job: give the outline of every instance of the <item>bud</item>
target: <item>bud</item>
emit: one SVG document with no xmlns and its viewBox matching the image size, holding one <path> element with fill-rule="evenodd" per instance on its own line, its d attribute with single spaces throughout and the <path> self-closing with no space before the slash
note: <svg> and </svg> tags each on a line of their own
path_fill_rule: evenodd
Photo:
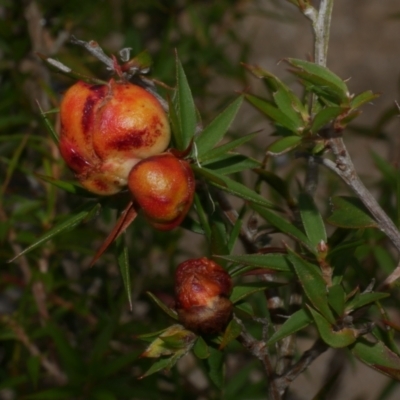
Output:
<svg viewBox="0 0 400 400">
<path fill-rule="evenodd" d="M 227 325 L 231 317 L 233 305 L 229 299 L 233 284 L 230 275 L 220 266 L 211 260 L 204 258 L 188 260 L 180 264 L 177 269 L 175 275 L 175 285 L 176 307 L 179 320 L 186 328 L 195 332 L 206 334 L 213 334 L 223 331 Z"/>
<path fill-rule="evenodd" d="M 172 229 L 180 224 L 186 215 L 192 205 L 195 188 L 195 181 L 193 173 L 188 162 L 180 159 L 170 153 L 165 153 L 147 158 L 141 161 L 134 166 L 129 174 L 128 185 L 131 192 L 136 202 L 141 208 L 146 217 L 153 226 L 161 230 L 168 230 Z"/>
<path fill-rule="evenodd" d="M 167 117 L 161 105 L 154 96 L 141 87 L 125 82 L 117 82 L 112 80 L 106 85 L 92 85 L 80 81 L 73 85 L 65 94 L 60 107 L 61 126 L 60 145 L 61 154 L 68 165 L 76 174 L 77 178 L 85 188 L 97 194 L 108 195 L 116 193 L 126 186 L 129 173 L 133 166 L 142 159 L 163 152 L 167 147 L 170 140 L 170 129 Z"/>
</svg>

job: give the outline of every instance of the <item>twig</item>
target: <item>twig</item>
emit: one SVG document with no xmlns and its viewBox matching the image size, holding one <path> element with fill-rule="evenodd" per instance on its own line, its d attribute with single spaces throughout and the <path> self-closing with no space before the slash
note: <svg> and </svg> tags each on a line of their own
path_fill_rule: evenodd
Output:
<svg viewBox="0 0 400 400">
<path fill-rule="evenodd" d="M 397 228 L 393 222 L 382 209 L 376 200 L 364 185 L 360 179 L 355 169 L 349 154 L 341 137 L 329 137 L 328 143 L 335 157 L 335 161 L 325 158 L 316 158 L 316 160 L 337 174 L 354 192 L 372 214 L 377 223 L 380 230 L 388 236 L 388 237 L 400 253 L 400 234 Z"/>
<path fill-rule="evenodd" d="M 385 280 L 378 288 L 377 291 L 385 291 L 390 289 L 393 283 L 397 281 L 400 277 L 400 261 L 399 263 L 395 269 Z"/>
<path fill-rule="evenodd" d="M 314 61 L 317 65 L 326 66 L 328 49 L 331 18 L 334 0 L 321 0 L 318 12 L 311 4 L 307 4 L 304 8 L 300 7 L 304 15 L 311 20 L 314 36 Z M 315 192 L 318 184 L 318 165 L 314 162 L 311 156 L 308 160 L 304 189 L 311 197 Z M 316 101 L 316 97 L 314 94 L 312 97 L 310 108 L 311 113 L 313 112 Z"/>
<path fill-rule="evenodd" d="M 273 379 L 274 373 L 265 342 L 256 340 L 246 329 L 243 323 L 239 318 L 234 315 L 235 321 L 241 326 L 242 330 L 241 334 L 238 336 L 237 340 L 253 355 L 263 363 L 268 378 L 270 379 L 268 389 L 268 400 L 281 400 L 281 396 L 275 383 Z"/>
<path fill-rule="evenodd" d="M 318 339 L 311 348 L 304 353 L 297 363 L 292 366 L 284 375 L 275 379 L 275 383 L 278 390 L 280 394 L 283 394 L 289 385 L 303 372 L 310 366 L 312 362 L 328 349 L 328 347 L 322 340 Z"/>
</svg>

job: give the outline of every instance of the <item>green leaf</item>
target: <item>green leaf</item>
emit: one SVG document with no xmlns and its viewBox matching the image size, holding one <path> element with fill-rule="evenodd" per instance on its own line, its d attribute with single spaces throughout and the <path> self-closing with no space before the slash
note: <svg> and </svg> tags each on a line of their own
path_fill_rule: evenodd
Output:
<svg viewBox="0 0 400 400">
<path fill-rule="evenodd" d="M 222 352 L 212 347 L 209 347 L 210 353 L 210 357 L 206 361 L 207 371 L 210 378 L 212 382 L 216 385 L 218 389 L 222 389 L 224 384 L 224 358 Z"/>
<path fill-rule="evenodd" d="M 155 295 L 148 291 L 148 292 L 145 293 L 152 299 L 154 303 L 160 307 L 165 313 L 175 320 L 179 319 L 178 318 L 176 311 L 168 307 L 159 299 Z"/>
<path fill-rule="evenodd" d="M 223 145 L 216 147 L 209 151 L 205 154 L 198 158 L 201 164 L 206 164 L 204 163 L 213 161 L 233 150 L 238 147 L 246 143 L 251 140 L 257 136 L 259 132 L 255 132 L 241 137 L 237 139 L 231 141 Z"/>
<path fill-rule="evenodd" d="M 361 201 L 357 198 L 347 196 L 331 197 L 332 213 L 327 219 L 327 222 L 332 225 L 344 228 L 351 229 L 376 228 L 377 224 Z"/>
<path fill-rule="evenodd" d="M 350 104 L 353 109 L 354 109 L 358 108 L 366 103 L 370 102 L 381 95 L 375 94 L 370 90 L 361 93 L 356 96 L 351 100 Z"/>
<path fill-rule="evenodd" d="M 298 124 L 290 118 L 290 117 L 275 106 L 266 100 L 260 98 L 246 93 L 245 97 L 250 103 L 274 122 L 280 125 L 297 134 L 301 133 L 301 130 Z"/>
<path fill-rule="evenodd" d="M 82 187 L 74 182 L 70 182 L 59 180 L 56 179 L 50 176 L 47 176 L 39 174 L 35 174 L 38 178 L 55 186 L 69 193 L 75 194 L 84 197 L 88 197 L 92 198 L 97 196 L 90 192 L 86 190 Z"/>
<path fill-rule="evenodd" d="M 259 67 L 246 64 L 242 64 L 257 77 L 265 80 L 270 90 L 273 94 L 277 105 L 283 112 L 290 113 L 293 120 L 298 120 L 300 125 L 308 120 L 308 113 L 306 108 L 298 97 L 280 80 L 275 76 L 267 71 Z"/>
<path fill-rule="evenodd" d="M 301 217 L 303 224 L 304 229 L 308 238 L 313 245 L 316 250 L 317 246 L 322 242 L 327 243 L 327 239 L 324 222 L 316 206 L 312 197 L 305 193 L 299 194 L 299 200 L 298 204 Z"/>
<path fill-rule="evenodd" d="M 94 77 L 85 75 L 77 72 L 68 67 L 57 60 L 51 58 L 39 53 L 36 53 L 47 66 L 52 70 L 75 80 L 80 80 L 90 84 L 95 84 L 106 85 L 107 82 Z"/>
<path fill-rule="evenodd" d="M 351 348 L 352 353 L 361 361 L 376 370 L 396 380 L 400 380 L 400 357 L 392 351 L 381 342 L 373 343 L 369 342 L 363 338 L 360 338 Z"/>
<path fill-rule="evenodd" d="M 246 302 L 243 302 L 235 304 L 235 308 L 251 316 L 255 316 L 253 308 L 251 303 Z"/>
<path fill-rule="evenodd" d="M 339 284 L 329 287 L 328 296 L 328 300 L 329 304 L 334 311 L 335 311 L 338 316 L 342 316 L 343 315 L 346 296 L 346 295 L 343 288 L 340 284 Z"/>
<path fill-rule="evenodd" d="M 310 62 L 292 58 L 288 58 L 286 61 L 295 68 L 292 72 L 296 75 L 314 85 L 321 88 L 337 98 L 340 103 L 347 103 L 349 99 L 350 95 L 347 87 L 343 80 L 327 68 L 323 66 Z"/>
<path fill-rule="evenodd" d="M 125 291 L 131 311 L 132 311 L 132 302 L 131 291 L 132 293 L 131 284 L 130 270 L 129 257 L 129 250 L 124 240 L 125 235 L 117 239 L 117 256 L 118 264 L 122 279 Z"/>
<path fill-rule="evenodd" d="M 267 342 L 267 346 L 270 346 L 290 335 L 294 334 L 296 332 L 308 326 L 312 321 L 309 314 L 304 309 L 300 309 L 292 314 L 282 325 L 270 338 Z"/>
<path fill-rule="evenodd" d="M 242 327 L 241 326 L 235 319 L 231 319 L 231 320 L 228 325 L 224 332 L 219 348 L 219 350 L 221 350 L 227 346 L 227 345 L 238 337 L 242 331 Z"/>
<path fill-rule="evenodd" d="M 177 105 L 175 108 L 175 103 L 174 103 L 169 95 L 167 95 L 168 107 L 168 113 L 170 125 L 171 126 L 173 143 L 174 147 L 178 148 L 179 146 L 183 147 L 182 143 L 183 141 L 182 137 L 182 133 L 179 119 L 177 111 Z"/>
<path fill-rule="evenodd" d="M 353 298 L 346 304 L 346 312 L 351 312 L 368 304 L 373 303 L 382 299 L 390 296 L 390 294 L 388 293 L 370 292 L 372 293 L 362 293 L 358 294 Z"/>
<path fill-rule="evenodd" d="M 212 254 L 219 255 L 224 255 L 229 253 L 227 246 L 226 240 L 227 234 L 225 224 L 222 223 L 222 221 L 215 221 L 211 227 L 211 232 L 210 249 Z"/>
<path fill-rule="evenodd" d="M 290 249 L 288 249 L 289 254 L 288 257 L 294 268 L 306 295 L 316 309 L 319 310 L 330 323 L 335 323 L 335 319 L 329 307 L 327 299 L 327 288 L 320 269 L 316 266 L 306 261 Z"/>
<path fill-rule="evenodd" d="M 288 182 L 283 179 L 277 175 L 269 171 L 262 169 L 254 169 L 254 172 L 257 173 L 260 179 L 265 182 L 272 188 L 280 195 L 285 199 L 288 204 L 292 205 L 296 204 L 290 193 L 289 189 Z"/>
<path fill-rule="evenodd" d="M 148 342 L 151 342 L 158 338 L 161 334 L 167 331 L 167 330 L 171 328 L 169 327 L 155 332 L 145 333 L 147 334 L 136 335 L 135 338 L 138 339 Z"/>
<path fill-rule="evenodd" d="M 208 220 L 208 216 L 199 197 L 200 196 L 196 193 L 195 192 L 194 201 L 195 209 L 199 218 L 199 221 L 202 228 L 204 232 L 205 237 L 209 240 L 211 239 L 211 228 Z"/>
<path fill-rule="evenodd" d="M 176 356 L 172 356 L 172 357 L 165 358 L 161 358 L 154 362 L 150 368 L 141 376 L 137 379 L 142 379 L 162 370 L 167 369 L 169 369 L 173 367 L 177 361 Z"/>
<path fill-rule="evenodd" d="M 208 346 L 204 339 L 200 336 L 199 336 L 193 348 L 193 351 L 197 358 L 202 359 L 207 359 L 210 355 L 209 347 Z"/>
<path fill-rule="evenodd" d="M 265 207 L 273 207 L 273 204 L 267 200 L 262 196 L 250 189 L 246 186 L 227 177 L 205 168 L 200 168 L 192 165 L 192 169 L 198 174 L 206 178 L 210 183 L 219 188 L 231 194 L 241 198 L 245 200 L 254 202 L 254 203 L 262 205 Z"/>
<path fill-rule="evenodd" d="M 63 222 L 58 224 L 48 231 L 43 235 L 35 242 L 31 245 L 26 248 L 12 259 L 8 262 L 12 262 L 21 256 L 26 254 L 37 248 L 43 244 L 57 235 L 71 230 L 74 228 L 87 217 L 92 209 L 98 205 L 93 206 L 92 202 L 90 205 L 86 205 L 83 210 L 75 214 L 69 215 Z"/>
<path fill-rule="evenodd" d="M 180 127 L 180 137 L 178 138 L 177 145 L 178 150 L 186 150 L 195 134 L 197 121 L 196 110 L 190 87 L 188 83 L 187 78 L 180 61 L 177 56 L 176 62 L 177 84 L 177 89 L 175 95 L 174 102 L 177 112 L 178 119 Z"/>
<path fill-rule="evenodd" d="M 309 309 L 313 317 L 321 337 L 324 342 L 333 348 L 341 348 L 346 347 L 350 345 L 356 341 L 357 337 L 356 330 L 348 328 L 344 328 L 338 331 L 334 330 L 332 325 L 320 314 L 316 311 L 309 307 Z"/>
<path fill-rule="evenodd" d="M 304 122 L 300 114 L 294 109 L 295 103 L 294 99 L 297 98 L 286 86 L 282 85 L 273 95 L 277 107 L 295 123 L 299 132 L 304 128 Z M 298 100 L 297 104 L 300 103 Z"/>
<path fill-rule="evenodd" d="M 311 131 L 315 134 L 319 132 L 319 130 L 343 113 L 348 109 L 344 107 L 330 106 L 332 107 L 328 107 L 324 108 L 317 113 L 313 119 L 311 126 Z"/>
<path fill-rule="evenodd" d="M 302 141 L 302 137 L 298 136 L 287 136 L 277 140 L 267 147 L 267 151 L 266 149 L 267 154 L 271 155 L 272 156 L 276 156 L 284 154 L 294 149 L 300 145 Z"/>
<path fill-rule="evenodd" d="M 221 113 L 202 131 L 200 135 L 196 137 L 195 142 L 197 149 L 197 156 L 200 161 L 202 160 L 204 156 L 207 157 L 207 153 L 214 148 L 214 147 L 223 137 L 229 128 L 233 121 L 243 101 L 243 96 L 240 96 L 232 103 Z"/>
<path fill-rule="evenodd" d="M 260 167 L 261 163 L 255 159 L 239 154 L 232 153 L 223 155 L 218 158 L 211 161 L 205 162 L 201 164 L 221 175 L 226 175 L 235 173 Z"/>
<path fill-rule="evenodd" d="M 47 114 L 50 114 L 55 112 L 59 112 L 59 109 L 55 110 L 50 110 L 46 112 L 43 111 L 39 103 L 40 102 L 37 102 L 39 110 L 45 124 L 46 128 L 50 134 L 50 135 L 56 145 L 57 144 L 59 143 L 59 138 L 55 130 L 54 129 L 53 125 L 49 120 L 47 117 Z"/>
<path fill-rule="evenodd" d="M 271 287 L 271 283 L 275 288 L 275 284 L 272 282 L 250 282 L 252 283 L 247 283 L 239 285 L 235 285 L 232 291 L 230 298 L 231 302 L 234 304 L 244 299 L 254 293 L 265 290 L 266 288 Z"/>
<path fill-rule="evenodd" d="M 241 255 L 237 255 L 215 256 L 218 258 L 222 258 L 236 264 L 241 264 L 255 268 L 262 268 L 279 271 L 286 272 L 291 272 L 290 264 L 285 254 L 275 254 L 271 253 L 269 254 L 259 254 Z"/>
<path fill-rule="evenodd" d="M 315 249 L 314 246 L 303 232 L 300 230 L 292 223 L 283 218 L 279 215 L 272 211 L 254 204 L 251 204 L 252 209 L 256 211 L 259 215 L 276 228 L 283 233 L 288 235 L 301 243 L 306 247 L 312 252 L 315 253 Z"/>
</svg>

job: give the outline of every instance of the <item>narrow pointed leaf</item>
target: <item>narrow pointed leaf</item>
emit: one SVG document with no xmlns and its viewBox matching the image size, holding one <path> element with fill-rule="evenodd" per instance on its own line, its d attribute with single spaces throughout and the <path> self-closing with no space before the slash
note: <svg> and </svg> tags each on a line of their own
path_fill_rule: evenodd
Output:
<svg viewBox="0 0 400 400">
<path fill-rule="evenodd" d="M 252 294 L 266 289 L 271 286 L 275 287 L 277 285 L 272 282 L 253 282 L 239 285 L 235 285 L 232 291 L 230 298 L 231 302 L 234 304 L 241 301 Z"/>
<path fill-rule="evenodd" d="M 304 122 L 300 114 L 293 108 L 295 105 L 294 98 L 296 98 L 293 93 L 289 91 L 287 87 L 282 86 L 272 95 L 278 108 L 286 115 L 295 123 L 297 127 L 297 131 L 301 132 L 304 126 Z M 297 104 L 300 102 L 296 102 Z"/>
<path fill-rule="evenodd" d="M 86 190 L 82 187 L 74 182 L 69 182 L 55 179 L 54 177 L 39 174 L 35 174 L 35 176 L 42 180 L 51 184 L 69 193 L 71 193 L 82 196 L 83 197 L 88 197 L 92 198 L 97 196 Z"/>
<path fill-rule="evenodd" d="M 129 259 L 129 253 L 128 248 L 123 239 L 124 238 L 120 238 L 120 239 L 117 243 L 117 252 L 118 264 L 120 271 L 125 291 L 129 304 L 131 312 L 132 310 L 132 300 L 131 291 L 132 293 L 131 284 L 130 270 Z"/>
<path fill-rule="evenodd" d="M 262 217 L 273 226 L 283 233 L 288 235 L 302 244 L 307 247 L 310 251 L 315 253 L 315 249 L 313 245 L 306 235 L 294 225 L 290 222 L 285 219 L 278 214 L 272 211 L 255 204 L 251 204 L 252 209 L 253 209 Z"/>
<path fill-rule="evenodd" d="M 203 164 L 205 162 L 209 162 L 220 157 L 220 156 L 224 155 L 242 145 L 246 143 L 256 137 L 260 132 L 256 132 L 241 137 L 225 144 L 214 148 L 197 159 Z"/>
<path fill-rule="evenodd" d="M 174 101 L 176 107 L 178 119 L 180 126 L 180 137 L 177 144 L 178 150 L 186 150 L 195 134 L 197 121 L 196 110 L 190 87 L 189 86 L 185 72 L 179 59 L 177 58 L 176 62 L 177 84 L 177 89 Z"/>
<path fill-rule="evenodd" d="M 344 102 L 348 101 L 349 95 L 348 88 L 342 79 L 332 72 L 326 67 L 315 64 L 315 63 L 297 59 L 290 58 L 286 59 L 289 64 L 296 68 L 293 72 L 297 75 L 315 85 L 325 86 L 334 93 Z"/>
<path fill-rule="evenodd" d="M 198 174 L 206 178 L 210 183 L 219 188 L 231 194 L 241 198 L 245 200 L 254 202 L 254 203 L 262 205 L 265 207 L 273 207 L 274 205 L 263 197 L 246 186 L 227 177 L 205 168 L 200 168 L 192 165 L 192 169 Z"/>
<path fill-rule="evenodd" d="M 370 90 L 367 91 L 363 92 L 354 97 L 351 101 L 350 104 L 353 109 L 357 108 L 367 103 L 372 101 L 381 95 L 374 93 Z"/>
<path fill-rule="evenodd" d="M 220 344 L 219 349 L 220 350 L 224 349 L 227 345 L 238 337 L 242 331 L 242 328 L 240 324 L 234 319 L 232 319 L 225 330 Z"/>
<path fill-rule="evenodd" d="M 258 66 L 254 66 L 242 63 L 244 64 L 241 64 L 258 78 L 265 80 L 271 92 L 276 94 L 278 92 L 284 92 L 284 98 L 278 100 L 276 104 L 281 103 L 280 108 L 284 108 L 290 106 L 295 111 L 299 112 L 305 122 L 307 119 L 308 115 L 306 107 L 302 104 L 301 100 L 290 90 L 288 86 L 284 84 L 281 80 L 274 75 Z M 282 97 L 282 93 L 281 95 L 277 97 Z"/>
<path fill-rule="evenodd" d="M 400 357 L 392 351 L 381 342 L 373 343 L 361 338 L 351 347 L 351 351 L 358 359 L 372 368 L 396 380 L 400 380 Z"/>
<path fill-rule="evenodd" d="M 202 359 L 207 359 L 210 355 L 209 347 L 208 346 L 204 339 L 200 336 L 199 336 L 193 348 L 193 351 L 197 358 Z"/>
<path fill-rule="evenodd" d="M 344 311 L 345 301 L 346 295 L 343 288 L 340 284 L 338 284 L 330 287 L 328 293 L 328 300 L 329 304 L 334 311 L 335 311 L 338 316 L 342 316 Z"/>
<path fill-rule="evenodd" d="M 382 299 L 391 296 L 389 295 L 391 294 L 387 293 L 371 292 L 373 293 L 361 293 L 357 295 L 351 300 L 346 304 L 346 312 L 350 312 L 357 309 L 362 307 L 368 304 L 373 303 Z"/>
<path fill-rule="evenodd" d="M 170 96 L 167 96 L 168 108 L 168 113 L 172 134 L 173 143 L 174 147 L 182 149 L 183 147 L 183 143 L 181 127 L 175 104 L 172 100 Z"/>
<path fill-rule="evenodd" d="M 130 201 L 125 209 L 121 214 L 114 227 L 110 233 L 95 254 L 91 261 L 89 265 L 93 266 L 95 263 L 112 243 L 123 233 L 132 222 L 136 219 L 137 215 L 136 209 L 134 208 L 133 201 Z"/>
<path fill-rule="evenodd" d="M 59 112 L 59 110 L 51 110 L 47 112 L 44 112 L 41 107 L 39 102 L 37 100 L 37 104 L 46 127 L 49 133 L 55 144 L 58 144 L 59 142 L 59 138 L 52 124 L 47 117 L 47 114 L 54 112 Z"/>
<path fill-rule="evenodd" d="M 301 284 L 306 295 L 315 308 L 320 311 L 323 315 L 330 323 L 334 323 L 335 319 L 328 305 L 326 284 L 322 276 L 321 270 L 316 266 L 306 261 L 290 249 L 288 249 L 289 254 L 288 257 L 293 266 Z"/>
<path fill-rule="evenodd" d="M 311 126 L 311 131 L 314 133 L 318 133 L 318 131 L 336 118 L 344 112 L 347 110 L 343 107 L 331 106 L 332 107 L 328 107 L 324 108 L 317 113 L 313 119 Z"/>
<path fill-rule="evenodd" d="M 222 389 L 224 384 L 224 373 L 225 369 L 223 365 L 224 361 L 223 353 L 220 351 L 210 346 L 210 357 L 208 357 L 206 361 L 207 371 L 210 378 L 212 382 L 216 385 L 218 389 Z"/>
<path fill-rule="evenodd" d="M 291 195 L 289 189 L 288 183 L 283 179 L 277 175 L 269 171 L 262 169 L 254 169 L 254 172 L 257 173 L 260 179 L 265 182 L 286 200 L 288 204 L 293 205 L 295 204 L 295 201 Z"/>
<path fill-rule="evenodd" d="M 278 139 L 270 145 L 268 146 L 266 151 L 268 155 L 275 156 L 281 155 L 286 153 L 294 149 L 299 146 L 302 142 L 302 137 L 298 136 L 289 136 Z"/>
<path fill-rule="evenodd" d="M 175 364 L 177 360 L 176 360 L 173 355 L 172 357 L 166 358 L 161 358 L 153 363 L 153 365 L 146 371 L 147 372 L 138 378 L 138 379 L 142 379 L 148 376 L 165 369 L 169 369 Z"/>
<path fill-rule="evenodd" d="M 41 246 L 49 240 L 60 234 L 71 230 L 84 220 L 88 216 L 90 212 L 91 208 L 93 208 L 93 204 L 91 204 L 90 207 L 85 207 L 85 209 L 75 214 L 71 215 L 61 223 L 58 224 L 43 235 L 35 242 L 13 258 L 8 262 L 12 262 L 21 256 L 26 254 Z"/>
<path fill-rule="evenodd" d="M 296 122 L 291 119 L 290 117 L 275 106 L 266 100 L 260 98 L 246 93 L 245 97 L 250 103 L 274 122 L 284 127 L 293 132 L 298 134 L 300 133 L 299 126 Z"/>
<path fill-rule="evenodd" d="M 154 302 L 157 305 L 168 315 L 172 318 L 176 320 L 178 319 L 177 312 L 167 306 L 156 296 L 152 293 L 148 291 L 147 294 Z"/>
<path fill-rule="evenodd" d="M 197 147 L 198 160 L 202 160 L 203 156 L 206 156 L 209 151 L 213 149 L 216 144 L 221 140 L 226 133 L 233 121 L 243 101 L 243 96 L 240 96 L 232 103 L 209 124 L 194 141 Z"/>
<path fill-rule="evenodd" d="M 346 347 L 350 345 L 356 341 L 357 335 L 354 329 L 344 328 L 339 331 L 335 331 L 330 323 L 320 314 L 316 311 L 309 307 L 309 309 L 313 317 L 316 324 L 318 330 L 323 341 L 331 347 L 336 348 L 341 348 Z"/>
<path fill-rule="evenodd" d="M 308 313 L 304 309 L 300 309 L 292 314 L 282 325 L 270 338 L 267 342 L 268 346 L 272 345 L 290 335 L 291 335 L 300 330 L 303 329 L 312 323 L 312 319 Z"/>
<path fill-rule="evenodd" d="M 227 175 L 239 172 L 246 170 L 250 170 L 255 168 L 259 168 L 261 165 L 260 161 L 254 159 L 240 154 L 231 153 L 221 156 L 217 159 L 212 160 L 212 162 L 208 161 L 202 164 L 203 165 L 219 174 L 223 175 Z"/>
<path fill-rule="evenodd" d="M 308 238 L 313 245 L 316 250 L 318 244 L 322 241 L 326 244 L 327 239 L 324 222 L 311 196 L 307 194 L 303 193 L 299 197 L 299 206 L 300 214 L 304 229 Z"/>
<path fill-rule="evenodd" d="M 97 78 L 78 73 L 74 71 L 70 68 L 57 60 L 51 58 L 39 53 L 36 53 L 49 68 L 54 71 L 66 76 L 75 80 L 80 80 L 90 84 L 99 84 L 106 85 L 108 81 L 104 81 Z"/>
<path fill-rule="evenodd" d="M 249 255 L 238 255 L 217 256 L 218 257 L 227 260 L 236 264 L 241 264 L 252 267 L 257 268 L 263 268 L 267 269 L 280 271 L 285 272 L 291 272 L 291 267 L 286 255 L 282 254 L 251 254 Z"/>
<path fill-rule="evenodd" d="M 351 229 L 376 228 L 377 224 L 361 201 L 355 197 L 343 196 L 338 197 L 334 197 L 331 199 L 332 213 L 326 220 L 329 224 L 340 227 Z"/>
</svg>

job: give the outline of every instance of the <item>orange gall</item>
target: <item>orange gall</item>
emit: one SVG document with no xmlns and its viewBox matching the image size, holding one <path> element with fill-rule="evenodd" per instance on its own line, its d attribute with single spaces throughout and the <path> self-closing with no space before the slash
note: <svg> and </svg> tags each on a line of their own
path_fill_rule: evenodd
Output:
<svg viewBox="0 0 400 400">
<path fill-rule="evenodd" d="M 233 305 L 229 299 L 233 284 L 230 276 L 222 267 L 211 260 L 206 258 L 188 260 L 180 264 L 177 269 L 175 275 L 175 292 L 176 308 L 179 320 L 186 328 L 197 333 L 210 334 L 218 333 L 224 330 L 231 318 Z"/>
<path fill-rule="evenodd" d="M 106 85 L 92 85 L 79 81 L 67 90 L 60 105 L 61 130 L 60 137 L 60 152 L 67 164 L 75 173 L 78 180 L 88 190 L 101 195 L 108 195 L 116 193 L 126 186 L 129 173 L 133 166 L 142 159 L 163 152 L 167 147 L 170 140 L 170 129 L 167 116 L 158 100 L 150 93 L 138 86 L 125 82 L 117 82 L 112 80 Z"/>
<path fill-rule="evenodd" d="M 169 230 L 174 228 L 180 224 L 186 215 L 192 205 L 195 188 L 195 181 L 193 173 L 188 162 L 178 158 L 170 153 L 164 153 L 147 158 L 136 164 L 132 169 L 129 175 L 128 186 L 136 203 L 142 210 L 145 216 L 154 227 L 161 230 Z"/>
</svg>

